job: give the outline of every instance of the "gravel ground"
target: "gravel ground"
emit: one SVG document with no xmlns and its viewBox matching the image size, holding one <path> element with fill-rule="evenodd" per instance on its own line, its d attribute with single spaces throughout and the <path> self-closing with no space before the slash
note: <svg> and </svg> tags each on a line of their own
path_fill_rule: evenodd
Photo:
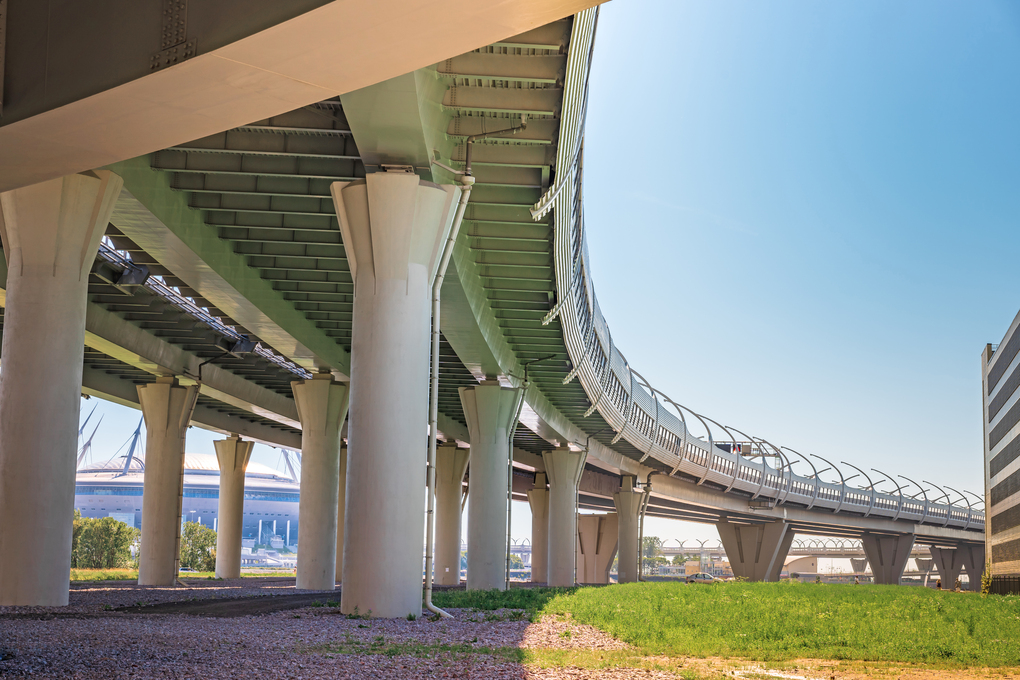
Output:
<svg viewBox="0 0 1020 680">
<path fill-rule="evenodd" d="M 627 646 L 589 627 L 551 619 L 532 624 L 512 612 L 475 612 L 453 609 L 454 620 L 362 620 L 345 618 L 335 607 L 311 607 L 236 618 L 131 613 L 110 611 L 119 607 L 215 598 L 295 594 L 293 579 L 232 581 L 200 583 L 189 589 L 139 587 L 130 582 L 92 584 L 73 587 L 69 608 L 2 607 L 0 613 L 0 677 L 107 679 L 114 678 L 235 678 L 244 676 L 278 678 L 483 678 L 497 680 L 516 678 L 598 678 L 608 680 L 674 677 L 645 671 L 581 671 L 577 669 L 529 669 L 502 656 L 472 651 L 478 648 L 538 647 L 616 650 Z M 459 649 L 439 655 L 421 646 L 462 645 Z M 323 594 L 323 601 L 337 597 L 336 592 Z"/>
</svg>

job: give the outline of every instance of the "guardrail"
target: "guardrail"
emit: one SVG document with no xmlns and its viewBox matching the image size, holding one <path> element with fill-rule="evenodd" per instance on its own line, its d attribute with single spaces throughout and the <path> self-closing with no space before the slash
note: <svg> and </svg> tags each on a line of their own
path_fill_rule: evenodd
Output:
<svg viewBox="0 0 1020 680">
<path fill-rule="evenodd" d="M 874 470 L 896 487 L 892 493 L 881 492 L 867 473 L 846 462 L 858 472 L 847 477 L 837 465 L 815 455 L 829 467 L 819 471 L 809 457 L 723 425 L 672 400 L 633 369 L 615 345 L 595 295 L 589 268 L 583 216 L 583 147 L 589 76 L 599 9 L 594 7 L 575 16 L 569 49 L 561 121 L 555 183 L 530 211 L 536 219 L 554 210 L 554 254 L 557 301 L 542 323 L 547 324 L 559 316 L 568 353 L 573 366 L 563 383 L 578 379 L 592 405 L 585 416 L 597 411 L 615 432 L 612 444 L 624 439 L 643 453 L 639 461 L 672 476 L 683 475 L 700 485 L 709 482 L 728 492 L 737 489 L 768 504 L 780 505 L 792 502 L 818 509 L 978 531 L 984 531 L 984 511 L 976 508 L 964 493 L 945 487 L 960 496 L 963 504 L 952 501 L 949 494 L 927 481 L 923 482 L 942 492 L 934 501 L 928 497 L 930 489 L 899 475 L 907 484 L 900 485 L 887 474 Z M 690 435 L 687 418 L 694 418 L 705 429 L 707 440 Z M 812 466 L 811 476 L 794 474 L 792 467 L 802 461 Z M 839 483 L 821 481 L 820 475 L 830 469 L 840 477 Z M 860 475 L 869 482 L 863 487 L 850 487 L 847 483 Z M 718 443 L 711 423 L 726 435 Z M 919 490 L 911 497 L 902 492 L 912 485 Z M 775 467 L 768 465 L 768 458 L 778 461 Z"/>
</svg>

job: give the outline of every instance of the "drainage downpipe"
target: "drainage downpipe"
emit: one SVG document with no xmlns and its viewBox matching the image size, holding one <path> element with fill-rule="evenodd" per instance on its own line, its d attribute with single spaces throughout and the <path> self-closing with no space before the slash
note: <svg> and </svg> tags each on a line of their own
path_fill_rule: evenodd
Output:
<svg viewBox="0 0 1020 680">
<path fill-rule="evenodd" d="M 658 471 L 653 471 L 648 474 L 645 482 L 644 495 L 640 511 L 638 546 L 639 558 L 639 563 L 638 582 L 644 581 L 644 569 L 643 544 L 645 520 L 647 508 L 649 501 L 652 488 L 652 484 L 651 479 L 654 474 L 663 474 Z"/>
<path fill-rule="evenodd" d="M 449 613 L 435 606 L 432 602 L 434 552 L 434 528 L 436 460 L 438 413 L 440 323 L 440 291 L 454 248 L 475 179 L 470 175 L 464 175 L 459 178 L 462 185 L 461 196 L 432 290 L 431 380 L 430 386 L 429 436 L 427 475 L 426 559 L 425 566 L 425 608 L 443 618 L 453 618 Z"/>
<path fill-rule="evenodd" d="M 513 467 L 513 441 L 515 432 L 524 403 L 524 397 L 527 387 L 527 382 L 522 387 L 515 412 L 515 416 L 508 431 L 509 458 L 508 463 L 507 500 L 507 525 L 506 530 L 507 534 L 505 580 L 505 589 L 509 590 L 510 575 L 511 537 L 512 503 Z"/>
<path fill-rule="evenodd" d="M 577 477 L 574 481 L 575 497 L 575 510 L 574 514 L 575 534 L 575 542 L 579 540 L 579 529 L 578 525 L 579 505 L 579 486 L 585 467 L 589 451 L 587 444 L 582 453 L 582 458 Z M 577 567 L 576 550 L 575 548 L 574 581 L 574 585 L 578 585 L 577 574 Z"/>
</svg>

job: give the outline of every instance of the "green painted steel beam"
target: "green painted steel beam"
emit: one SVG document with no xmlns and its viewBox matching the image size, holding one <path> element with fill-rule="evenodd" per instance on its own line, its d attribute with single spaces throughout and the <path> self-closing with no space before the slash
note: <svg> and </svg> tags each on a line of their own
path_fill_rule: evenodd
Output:
<svg viewBox="0 0 1020 680">
<path fill-rule="evenodd" d="M 107 166 L 125 180 L 125 191 L 118 202 L 112 221 L 119 230 L 200 295 L 286 357 L 308 369 L 328 368 L 345 381 L 349 375 L 350 357 L 344 348 L 317 328 L 258 272 L 249 266 L 244 255 L 234 252 L 232 243 L 219 238 L 216 229 L 204 223 L 200 212 L 189 207 L 187 195 L 171 188 L 169 174 L 151 169 L 149 157 L 141 157 Z"/>
</svg>

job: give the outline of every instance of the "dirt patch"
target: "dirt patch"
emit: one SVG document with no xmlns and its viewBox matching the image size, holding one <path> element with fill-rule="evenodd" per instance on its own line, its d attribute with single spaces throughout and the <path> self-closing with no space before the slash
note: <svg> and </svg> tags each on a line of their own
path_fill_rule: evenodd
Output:
<svg viewBox="0 0 1020 680">
<path fill-rule="evenodd" d="M 684 658 L 684 669 L 704 678 L 744 678 L 748 680 L 768 680 L 772 678 L 790 680 L 870 680 L 876 678 L 891 680 L 976 680 L 990 678 L 1009 680 L 1020 680 L 1020 668 L 993 668 L 943 669 L 885 662 L 864 662 L 856 661 L 842 662 L 830 660 L 802 659 L 781 663 L 765 663 L 739 659 L 705 658 Z"/>
<path fill-rule="evenodd" d="M 152 615 L 182 614 L 196 616 L 228 618 L 263 615 L 276 612 L 307 607 L 328 601 L 339 601 L 340 590 L 330 592 L 292 595 L 282 595 L 211 599 L 171 602 L 150 605 L 123 607 L 112 610 L 118 613 Z"/>
</svg>

